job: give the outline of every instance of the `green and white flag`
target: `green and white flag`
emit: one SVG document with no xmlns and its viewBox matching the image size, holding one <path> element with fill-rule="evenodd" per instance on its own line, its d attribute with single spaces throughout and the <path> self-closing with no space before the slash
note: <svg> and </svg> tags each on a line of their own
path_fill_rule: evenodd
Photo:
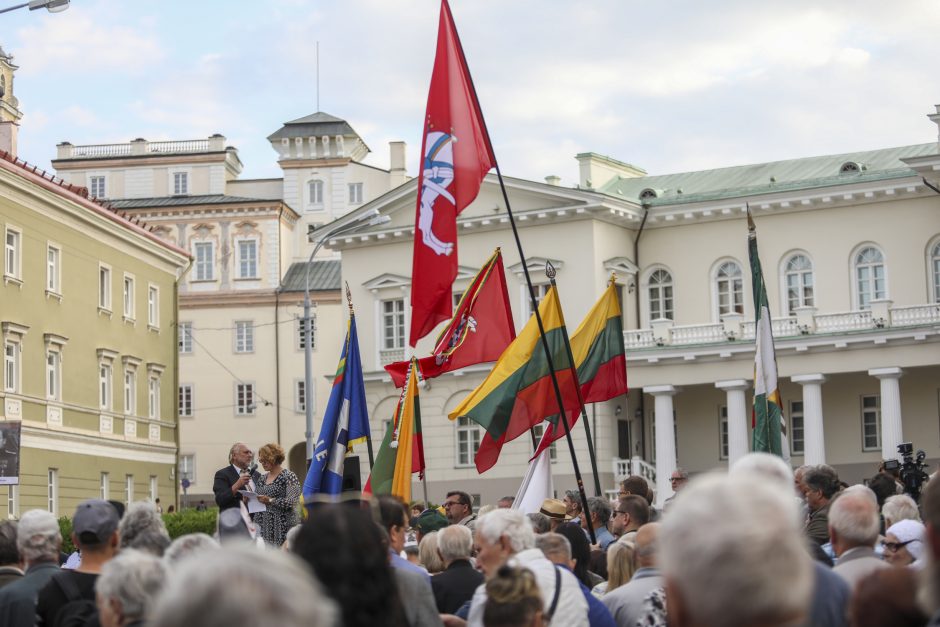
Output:
<svg viewBox="0 0 940 627">
<path fill-rule="evenodd" d="M 772 453 L 789 461 L 789 450 L 782 410 L 782 405 L 777 382 L 777 369 L 773 339 L 771 319 L 765 285 L 757 247 L 756 228 L 748 209 L 748 249 L 751 268 L 755 315 L 755 345 L 754 394 L 752 416 L 752 450 Z"/>
</svg>

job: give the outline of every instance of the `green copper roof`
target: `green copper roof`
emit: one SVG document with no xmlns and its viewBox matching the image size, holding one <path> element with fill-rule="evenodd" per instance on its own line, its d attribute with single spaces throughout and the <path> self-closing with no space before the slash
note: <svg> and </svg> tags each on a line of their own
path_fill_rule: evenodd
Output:
<svg viewBox="0 0 940 627">
<path fill-rule="evenodd" d="M 650 204 L 674 204 L 769 193 L 786 190 L 827 186 L 870 180 L 879 180 L 909 176 L 915 173 L 900 160 L 938 153 L 938 143 L 930 143 L 867 151 L 804 158 L 681 173 L 613 179 L 596 191 L 627 200 L 639 201 L 641 192 L 648 189 L 655 190 L 657 195 L 649 200 Z M 859 165 L 859 171 L 840 173 L 842 165 L 852 163 Z"/>
<path fill-rule="evenodd" d="M 326 259 L 309 262 L 310 291 L 339 290 L 341 286 L 341 262 L 337 259 Z M 284 277 L 280 292 L 304 292 L 308 275 L 307 262 L 292 263 Z"/>
</svg>

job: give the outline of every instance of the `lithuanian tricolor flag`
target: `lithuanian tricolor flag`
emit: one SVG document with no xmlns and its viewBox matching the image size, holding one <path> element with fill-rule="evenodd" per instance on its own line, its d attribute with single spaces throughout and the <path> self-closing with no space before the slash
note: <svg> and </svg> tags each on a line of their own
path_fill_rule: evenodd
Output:
<svg viewBox="0 0 940 627">
<path fill-rule="evenodd" d="M 418 390 L 417 371 L 414 358 L 411 361 L 406 384 L 402 391 L 392 422 L 384 437 L 373 466 L 371 474 L 364 489 L 366 494 L 391 494 L 399 497 L 407 503 L 411 501 L 412 472 L 424 471 L 423 447 L 421 438 L 420 407 Z"/>
<path fill-rule="evenodd" d="M 777 380 L 777 368 L 768 300 L 757 247 L 756 228 L 748 209 L 747 217 L 749 233 L 748 238 L 749 257 L 752 275 L 752 283 L 755 313 L 755 357 L 754 392 L 752 422 L 752 450 L 771 453 L 789 459 L 789 447 L 786 442 L 786 432 Z"/>
<path fill-rule="evenodd" d="M 483 473 L 495 464 L 503 444 L 520 436 L 547 417 L 559 413 L 548 364 L 534 315 L 513 342 L 505 350 L 488 376 L 448 417 L 452 420 L 466 416 L 486 429 L 475 459 L 478 472 Z M 564 345 L 562 319 L 556 290 L 553 286 L 541 301 L 539 311 L 566 407 L 569 411 L 578 407 L 577 393 L 574 386 L 571 368 Z"/>
<path fill-rule="evenodd" d="M 616 286 L 612 278 L 603 294 L 588 313 L 570 339 L 571 350 L 584 403 L 601 402 L 627 393 L 626 367 L 622 317 Z M 554 441 L 565 436 L 564 424 L 559 419 L 559 415 L 554 413 L 533 458 L 537 456 Z M 568 412 L 568 425 L 573 426 L 580 416 L 580 406 Z"/>
</svg>

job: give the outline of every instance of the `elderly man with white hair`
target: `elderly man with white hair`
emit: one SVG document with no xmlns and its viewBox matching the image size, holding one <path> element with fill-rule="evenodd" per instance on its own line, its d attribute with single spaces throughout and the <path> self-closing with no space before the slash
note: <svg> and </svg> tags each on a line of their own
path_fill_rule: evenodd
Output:
<svg viewBox="0 0 940 627">
<path fill-rule="evenodd" d="M 911 520 L 921 522 L 921 517 L 916 503 L 909 495 L 893 495 L 886 499 L 882 508 L 881 512 L 884 519 L 884 525 L 886 529 L 894 524 L 903 520 Z"/>
<path fill-rule="evenodd" d="M 129 627 L 142 625 L 150 616 L 150 612 L 156 598 L 165 584 L 167 574 L 163 560 L 149 553 L 129 548 L 104 565 L 95 585 L 96 597 L 101 627 Z"/>
<path fill-rule="evenodd" d="M 59 552 L 62 540 L 58 522 L 51 513 L 41 510 L 32 510 L 25 513 L 19 521 L 17 529 L 17 546 L 26 569 L 24 577 L 0 590 L 0 625 L 6 626 L 33 625 L 36 619 L 36 602 L 39 591 L 43 588 L 52 576 L 59 572 Z"/>
<path fill-rule="evenodd" d="M 876 570 L 889 567 L 886 563 L 876 556 L 873 548 L 879 534 L 880 522 L 878 515 L 877 499 L 871 490 L 863 486 L 851 486 L 836 498 L 829 509 L 828 525 L 833 548 L 837 558 L 833 572 L 844 578 L 852 589 L 858 582 Z"/>
<path fill-rule="evenodd" d="M 665 578 L 666 600 L 670 626 L 722 627 L 790 625 L 806 618 L 813 581 L 812 562 L 803 544 L 796 503 L 789 488 L 783 489 L 778 482 L 733 473 L 727 476 L 711 474 L 692 481 L 663 522 L 660 537 L 660 567 Z"/>
<path fill-rule="evenodd" d="M 491 579 L 504 564 L 528 569 L 534 574 L 543 598 L 544 616 L 554 624 L 569 627 L 588 627 L 588 609 L 578 581 L 572 573 L 557 567 L 535 546 L 535 534 L 523 513 L 517 510 L 497 509 L 478 519 L 476 523 L 475 536 L 477 551 L 477 564 L 487 579 Z M 483 627 L 483 613 L 487 599 L 485 585 L 480 585 L 474 594 L 468 618 L 469 627 Z"/>
<path fill-rule="evenodd" d="M 437 551 L 444 564 L 444 570 L 431 579 L 431 585 L 438 611 L 442 614 L 452 614 L 473 597 L 474 592 L 484 581 L 483 575 L 473 567 L 470 561 L 473 545 L 472 533 L 468 527 L 460 525 L 450 525 L 437 532 Z"/>
</svg>

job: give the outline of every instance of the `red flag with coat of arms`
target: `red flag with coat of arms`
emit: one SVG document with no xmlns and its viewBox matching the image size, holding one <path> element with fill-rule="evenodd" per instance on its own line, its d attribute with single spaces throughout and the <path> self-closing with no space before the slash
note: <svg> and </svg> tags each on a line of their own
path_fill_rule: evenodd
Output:
<svg viewBox="0 0 940 627">
<path fill-rule="evenodd" d="M 485 125 L 450 9 L 447 0 L 442 0 L 436 55 L 429 92 L 422 144 L 422 160 L 419 172 L 413 259 L 411 302 L 412 311 L 409 343 L 413 347 L 440 322 L 451 318 L 452 306 L 451 287 L 458 271 L 456 216 L 476 198 L 485 175 L 496 163 Z"/>
</svg>

